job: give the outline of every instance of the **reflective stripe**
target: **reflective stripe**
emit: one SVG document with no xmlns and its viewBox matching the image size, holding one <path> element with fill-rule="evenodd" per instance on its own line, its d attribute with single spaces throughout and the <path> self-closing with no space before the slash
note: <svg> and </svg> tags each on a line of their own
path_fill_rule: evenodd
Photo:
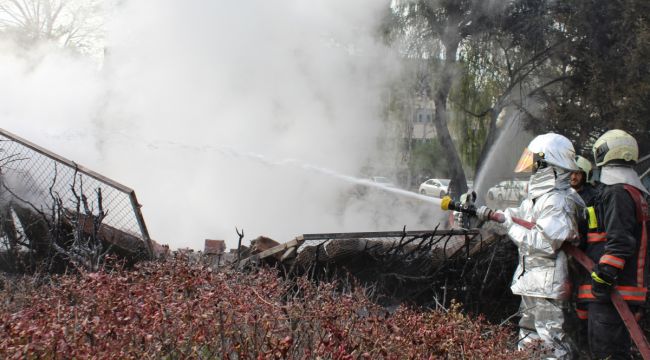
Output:
<svg viewBox="0 0 650 360">
<path fill-rule="evenodd" d="M 578 318 L 582 320 L 587 320 L 588 318 L 588 311 L 586 310 L 576 309 L 576 313 Z"/>
<path fill-rule="evenodd" d="M 642 287 L 626 286 L 616 286 L 615 288 L 619 293 L 624 300 L 629 301 L 645 301 L 647 292 L 647 289 Z M 592 285 L 580 285 L 578 291 L 578 299 L 596 299 L 591 292 Z"/>
<path fill-rule="evenodd" d="M 637 301 L 645 301 L 646 297 L 647 289 L 641 287 L 623 286 L 616 286 L 616 289 L 621 295 L 624 300 Z"/>
<path fill-rule="evenodd" d="M 580 285 L 578 291 L 578 298 L 581 299 L 595 299 L 591 291 L 591 285 Z"/>
<path fill-rule="evenodd" d="M 587 234 L 587 241 L 588 243 L 592 243 L 603 242 L 607 240 L 606 237 L 606 233 L 604 232 L 599 233 L 591 232 Z"/>
<path fill-rule="evenodd" d="M 595 208 L 592 206 L 587 208 L 588 226 L 589 230 L 598 228 L 597 216 L 596 218 Z"/>
<path fill-rule="evenodd" d="M 625 265 L 625 260 L 621 258 L 611 255 L 603 255 L 598 263 L 603 264 L 607 264 L 619 269 L 623 269 Z"/>
</svg>

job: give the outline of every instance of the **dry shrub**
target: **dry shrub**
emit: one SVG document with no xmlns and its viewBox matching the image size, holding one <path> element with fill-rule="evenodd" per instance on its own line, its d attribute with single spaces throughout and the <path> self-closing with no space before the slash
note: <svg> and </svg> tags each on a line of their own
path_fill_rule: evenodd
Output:
<svg viewBox="0 0 650 360">
<path fill-rule="evenodd" d="M 339 292 L 335 284 L 314 285 L 303 278 L 293 282 L 279 278 L 273 270 L 262 270 L 254 274 L 231 272 L 217 272 L 180 260 L 170 260 L 164 263 L 141 263 L 135 269 L 54 277 L 51 282 L 38 288 L 14 286 L 11 291 L 26 291 L 15 299 L 32 298 L 29 302 L 16 303 L 10 300 L 7 286 L 2 290 L 0 314 L 0 358 L 15 358 L 180 359 L 190 358 L 203 359 L 432 359 L 437 358 L 460 359 L 528 359 L 532 354 L 514 350 L 515 334 L 512 329 L 488 324 L 481 319 L 471 319 L 454 307 L 449 312 L 420 310 L 401 307 L 391 313 L 371 302 L 361 290 L 348 293 Z"/>
</svg>

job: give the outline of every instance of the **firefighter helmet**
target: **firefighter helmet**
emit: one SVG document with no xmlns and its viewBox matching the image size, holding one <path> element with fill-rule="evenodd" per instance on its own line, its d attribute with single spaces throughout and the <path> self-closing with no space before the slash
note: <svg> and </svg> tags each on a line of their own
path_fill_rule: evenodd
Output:
<svg viewBox="0 0 650 360">
<path fill-rule="evenodd" d="M 549 165 L 572 171 L 580 170 L 575 161 L 575 151 L 573 145 L 569 139 L 561 135 L 553 133 L 547 133 L 536 137 L 531 141 L 527 148 L 523 153 L 514 171 L 517 172 L 526 172 L 535 171 L 540 168 Z"/>
<path fill-rule="evenodd" d="M 585 174 L 585 179 L 586 183 L 591 181 L 592 169 L 592 165 L 590 161 L 586 158 L 580 155 L 576 157 L 576 163 L 580 170 L 584 172 Z"/>
<path fill-rule="evenodd" d="M 596 166 L 602 166 L 611 162 L 626 163 L 636 163 L 638 160 L 638 146 L 636 140 L 629 134 L 622 130 L 614 129 L 616 130 L 609 130 L 597 139 L 593 146 L 593 152 Z"/>
</svg>

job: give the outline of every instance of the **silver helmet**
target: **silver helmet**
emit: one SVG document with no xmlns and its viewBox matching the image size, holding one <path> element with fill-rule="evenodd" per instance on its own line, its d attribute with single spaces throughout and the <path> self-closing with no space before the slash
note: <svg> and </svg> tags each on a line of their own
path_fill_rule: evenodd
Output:
<svg viewBox="0 0 650 360">
<path fill-rule="evenodd" d="M 561 135 L 553 133 L 548 133 L 535 137 L 524 151 L 515 169 L 515 172 L 525 172 L 536 171 L 536 169 L 545 164 L 571 171 L 576 171 L 580 170 L 575 160 L 576 155 L 573 145 L 569 139 Z"/>
</svg>

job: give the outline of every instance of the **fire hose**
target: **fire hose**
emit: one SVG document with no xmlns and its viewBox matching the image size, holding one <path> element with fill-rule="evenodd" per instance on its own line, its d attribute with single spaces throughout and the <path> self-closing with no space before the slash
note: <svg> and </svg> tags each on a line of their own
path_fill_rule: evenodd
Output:
<svg viewBox="0 0 650 360">
<path fill-rule="evenodd" d="M 611 300 L 629 332 L 631 337 L 638 349 L 644 360 L 650 360 L 650 345 L 630 308 L 618 291 L 614 289 L 611 293 Z M 505 223 L 505 216 L 503 213 L 484 207 L 477 209 L 471 200 L 457 202 L 448 197 L 442 198 L 441 209 L 462 212 L 485 220 L 489 220 L 501 223 Z M 566 253 L 571 256 L 591 274 L 595 264 L 583 251 L 567 242 L 565 242 L 561 248 Z M 513 217 L 512 222 L 528 229 L 535 228 L 535 223 Z"/>
</svg>

